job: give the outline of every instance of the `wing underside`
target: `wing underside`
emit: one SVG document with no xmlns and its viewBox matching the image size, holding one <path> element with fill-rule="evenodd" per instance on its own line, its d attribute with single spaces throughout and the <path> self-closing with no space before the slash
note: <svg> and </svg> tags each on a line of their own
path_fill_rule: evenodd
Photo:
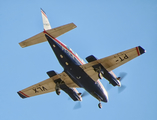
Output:
<svg viewBox="0 0 157 120">
<path fill-rule="evenodd" d="M 97 81 L 98 77 L 98 73 L 95 72 L 93 66 L 96 65 L 101 64 L 104 68 L 110 72 L 116 68 L 135 58 L 139 56 L 144 53 L 145 53 L 145 50 L 141 47 L 139 46 L 134 48 L 118 53 L 104 58 L 97 60 L 96 60 L 92 62 L 90 62 L 86 64 L 80 66 L 90 77 L 91 75 L 91 78 L 95 81 Z"/>
<path fill-rule="evenodd" d="M 64 72 L 61 72 L 63 73 L 54 76 L 41 82 L 31 86 L 18 92 L 19 96 L 23 98 L 31 97 L 33 96 L 40 95 L 46 93 L 52 92 L 56 90 L 55 89 L 56 85 L 54 81 L 58 79 L 61 79 L 67 86 L 71 88 L 78 87 L 80 86 L 76 86 L 78 85 L 74 83 L 68 75 Z"/>
</svg>

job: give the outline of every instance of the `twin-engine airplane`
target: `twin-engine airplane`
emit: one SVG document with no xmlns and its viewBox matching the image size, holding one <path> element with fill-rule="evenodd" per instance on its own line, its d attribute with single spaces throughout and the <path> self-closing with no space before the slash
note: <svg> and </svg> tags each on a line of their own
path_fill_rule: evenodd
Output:
<svg viewBox="0 0 157 120">
<path fill-rule="evenodd" d="M 107 57 L 101 59 L 97 59 L 95 56 L 91 55 L 86 58 L 88 62 L 87 64 L 74 52 L 68 47 L 60 41 L 56 39 L 59 36 L 77 27 L 74 23 L 67 24 L 56 28 L 51 29 L 51 27 L 47 17 L 44 11 L 41 8 L 41 12 L 43 21 L 44 31 L 26 40 L 19 43 L 21 47 L 25 47 L 43 42 L 48 41 L 56 56 L 59 62 L 62 66 L 64 68 L 63 72 L 59 74 L 53 70 L 48 72 L 47 73 L 50 78 L 47 79 L 41 82 L 22 90 L 18 92 L 19 96 L 23 98 L 26 98 L 46 93 L 56 91 L 57 95 L 60 95 L 60 90 L 62 90 L 68 94 L 74 101 L 82 101 L 82 94 L 77 91 L 76 88 L 83 88 L 100 102 L 98 103 L 99 108 L 102 108 L 101 101 L 106 102 L 108 102 L 108 94 L 104 87 L 100 81 L 99 78 L 100 80 L 103 76 L 106 80 L 110 81 L 108 82 L 114 86 L 122 87 L 121 86 L 120 77 L 116 77 L 112 71 L 114 69 L 140 55 L 146 52 L 145 51 L 142 47 L 139 46 Z"/>
</svg>

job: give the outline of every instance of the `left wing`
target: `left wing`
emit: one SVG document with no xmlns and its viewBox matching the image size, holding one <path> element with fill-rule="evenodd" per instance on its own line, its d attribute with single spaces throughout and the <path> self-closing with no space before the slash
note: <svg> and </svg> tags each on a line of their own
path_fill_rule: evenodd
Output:
<svg viewBox="0 0 157 120">
<path fill-rule="evenodd" d="M 58 79 L 61 79 L 67 86 L 71 88 L 75 87 L 79 87 L 78 85 L 74 83 L 68 75 L 64 72 L 60 73 L 62 74 L 58 74 L 52 77 L 41 82 L 29 87 L 18 92 L 19 96 L 23 98 L 31 97 L 34 96 L 42 94 L 51 92 L 55 91 L 55 89 L 56 85 L 54 81 Z"/>
<path fill-rule="evenodd" d="M 95 81 L 97 81 L 98 77 L 98 75 L 94 70 L 92 66 L 99 64 L 101 64 L 106 70 L 110 72 L 114 69 L 133 59 L 138 56 L 139 56 L 144 53 L 145 53 L 145 50 L 140 46 L 133 48 L 119 53 L 106 57 L 101 59 L 90 62 L 86 64 L 79 66 Z"/>
</svg>

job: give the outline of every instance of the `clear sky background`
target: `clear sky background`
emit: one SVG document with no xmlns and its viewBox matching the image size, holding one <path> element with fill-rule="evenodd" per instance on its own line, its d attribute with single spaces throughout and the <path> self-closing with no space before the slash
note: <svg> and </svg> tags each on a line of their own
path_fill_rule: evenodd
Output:
<svg viewBox="0 0 157 120">
<path fill-rule="evenodd" d="M 156 76 L 157 72 L 157 10 L 157 0 L 79 0 L 79 2 L 75 0 L 57 1 L 59 0 L 36 0 L 32 1 L 24 0 L 0 0 L 0 81 L 0 119 L 3 120 L 80 120 L 132 120 L 157 120 L 157 80 Z M 77 28 L 57 38 L 73 49 L 83 59 L 92 54 L 98 58 L 102 58 L 137 46 L 141 46 L 146 49 L 146 53 L 139 57 L 114 70 L 117 77 L 120 72 L 126 72 L 128 76 L 121 82 L 128 87 L 122 92 L 118 94 L 117 87 L 113 87 L 108 91 L 109 97 L 109 103 L 102 103 L 103 108 L 99 109 L 97 105 L 99 102 L 90 95 L 86 97 L 84 97 L 81 103 L 82 107 L 79 109 L 74 110 L 75 102 L 69 99 L 68 95 L 63 92 L 58 97 L 55 92 L 25 99 L 21 99 L 16 92 L 48 78 L 46 72 L 50 70 L 54 70 L 60 74 L 63 70 L 47 42 L 29 47 L 25 48 L 21 48 L 18 43 L 42 31 L 43 31 L 42 19 L 41 17 L 40 8 L 43 8 L 49 19 L 52 28 L 60 26 L 68 23 L 73 22 L 77 25 Z M 108 82 L 103 78 L 102 82 L 105 87 L 107 87 Z M 81 92 L 85 91 L 82 89 L 77 89 Z"/>
</svg>

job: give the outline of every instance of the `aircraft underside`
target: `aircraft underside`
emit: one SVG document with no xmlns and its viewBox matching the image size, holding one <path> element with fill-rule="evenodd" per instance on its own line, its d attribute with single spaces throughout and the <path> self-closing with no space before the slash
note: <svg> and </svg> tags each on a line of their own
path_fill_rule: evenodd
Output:
<svg viewBox="0 0 157 120">
<path fill-rule="evenodd" d="M 37 44 L 43 42 L 48 41 L 56 56 L 59 62 L 64 69 L 65 70 L 61 73 L 57 74 L 59 73 L 52 71 L 47 72 L 49 78 L 36 84 L 17 92 L 21 98 L 26 98 L 30 97 L 47 93 L 56 91 L 57 95 L 60 95 L 60 90 L 62 90 L 68 94 L 74 101 L 82 101 L 82 98 L 83 94 L 78 92 L 75 88 L 84 88 L 89 93 L 96 98 L 99 102 L 98 106 L 99 106 L 100 109 L 102 106 L 100 102 L 102 101 L 107 103 L 108 99 L 108 94 L 107 92 L 100 81 L 98 80 L 102 78 L 102 77 L 109 81 L 109 83 L 115 86 L 121 87 L 121 77 L 116 77 L 116 75 L 111 71 L 131 60 L 141 55 L 146 52 L 141 46 L 138 46 L 110 56 L 99 59 L 92 55 L 89 56 L 85 59 L 89 62 L 88 63 L 84 63 L 84 61 L 74 52 L 64 44 L 60 41 L 56 39 L 59 36 L 77 27 L 74 23 L 70 23 L 62 26 L 51 29 L 51 27 L 48 19 L 44 11 L 41 9 L 42 16 L 44 28 L 44 31 L 34 36 L 19 43 L 21 47 L 25 47 Z"/>
<path fill-rule="evenodd" d="M 86 73 L 78 66 L 82 64 L 80 62 L 73 58 L 75 57 L 69 54 L 71 53 L 69 53 L 62 48 L 58 43 L 47 35 L 44 35 L 48 38 L 47 39 L 55 54 L 58 59 L 59 63 L 63 66 L 64 70 L 67 74 L 78 86 L 83 88 L 87 91 L 93 96 L 100 101 L 107 102 L 108 100 L 108 96 L 106 91 L 104 91 L 104 87 L 100 85 L 100 81 L 96 82 L 91 79 L 91 77 L 86 74 Z M 67 86 L 64 90 L 64 88 L 60 88 L 64 91 L 69 94 L 70 97 L 74 100 L 71 94 L 71 93 L 74 94 L 75 97 L 76 95 L 75 102 L 77 97 L 79 102 L 80 100 L 80 99 L 76 94 L 71 92 L 71 89 L 67 90 L 68 89 Z M 60 81 L 58 82 L 62 84 Z"/>
</svg>

